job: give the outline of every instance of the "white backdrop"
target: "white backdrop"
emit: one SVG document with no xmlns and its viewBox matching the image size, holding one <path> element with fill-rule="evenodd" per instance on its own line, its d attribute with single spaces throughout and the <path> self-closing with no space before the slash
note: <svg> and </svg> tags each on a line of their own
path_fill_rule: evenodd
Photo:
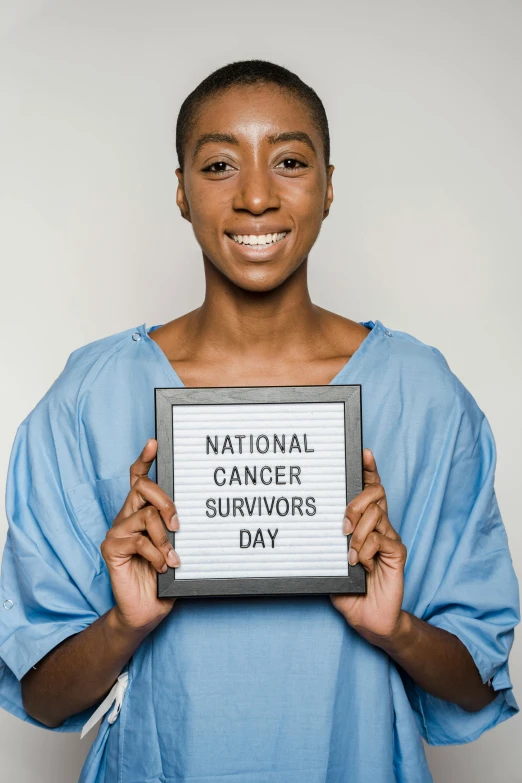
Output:
<svg viewBox="0 0 522 783">
<path fill-rule="evenodd" d="M 358 320 L 378 319 L 439 348 L 490 419 L 498 447 L 497 490 L 517 571 L 522 575 L 522 540 L 519 491 L 521 420 L 519 404 L 522 375 L 520 331 L 522 160 L 522 3 L 511 0 L 392 0 L 286 0 L 175 3 L 167 0 L 0 0 L 0 220 L 2 375 L 0 418 L 0 479 L 3 483 L 16 427 L 54 381 L 72 350 L 90 341 L 144 322 L 150 325 L 164 322 L 201 303 L 203 279 L 199 248 L 175 204 L 175 119 L 182 100 L 210 71 L 232 60 L 260 57 L 288 66 L 314 87 L 324 101 L 331 125 L 335 201 L 311 257 L 311 288 L 315 302 Z M 0 752 L 3 781 L 75 782 L 90 741 L 33 728 L 0 711 Z M 467 746 L 427 750 L 435 783 L 522 781 L 519 763 L 521 720 L 519 715 Z M 510 661 L 516 694 L 522 705 L 522 646 L 517 639 Z M 0 516 L 0 549 L 6 530 L 5 515 Z"/>
</svg>

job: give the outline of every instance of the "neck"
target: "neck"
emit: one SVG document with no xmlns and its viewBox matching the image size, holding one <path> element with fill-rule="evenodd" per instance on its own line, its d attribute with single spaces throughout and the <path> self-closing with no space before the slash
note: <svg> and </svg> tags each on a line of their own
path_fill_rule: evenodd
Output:
<svg viewBox="0 0 522 783">
<path fill-rule="evenodd" d="M 251 292 L 238 287 L 220 273 L 209 260 L 205 258 L 206 295 L 203 304 L 191 314 L 189 328 L 194 349 L 201 354 L 209 350 L 222 356 L 230 354 L 261 358 L 278 356 L 282 359 L 304 349 L 317 339 L 321 309 L 312 303 L 307 285 L 307 260 L 281 285 L 269 292 Z"/>
</svg>

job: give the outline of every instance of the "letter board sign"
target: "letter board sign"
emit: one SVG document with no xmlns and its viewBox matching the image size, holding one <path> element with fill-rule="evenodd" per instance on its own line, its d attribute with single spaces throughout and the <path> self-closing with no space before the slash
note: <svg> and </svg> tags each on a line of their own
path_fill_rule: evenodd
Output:
<svg viewBox="0 0 522 783">
<path fill-rule="evenodd" d="M 346 504 L 362 490 L 361 386 L 357 385 L 331 385 L 286 387 L 155 388 L 158 485 L 174 500 L 180 521 L 180 531 L 167 531 L 182 564 L 157 577 L 159 597 L 227 595 L 364 593 L 366 588 L 365 570 L 359 563 L 352 567 L 348 563 L 349 538 L 341 530 Z"/>
</svg>

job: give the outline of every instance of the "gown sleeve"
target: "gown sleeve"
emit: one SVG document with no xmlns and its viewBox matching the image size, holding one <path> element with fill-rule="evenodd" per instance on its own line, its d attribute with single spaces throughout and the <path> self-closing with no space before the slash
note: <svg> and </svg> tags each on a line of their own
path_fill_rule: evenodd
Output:
<svg viewBox="0 0 522 783">
<path fill-rule="evenodd" d="M 8 530 L 2 561 L 0 580 L 0 706 L 20 718 L 40 726 L 44 725 L 29 716 L 23 708 L 20 682 L 24 674 L 64 639 L 83 630 L 112 606 L 110 584 L 99 553 L 84 528 L 86 519 L 101 526 L 107 524 L 95 492 L 95 483 L 86 480 L 79 444 L 77 405 L 75 395 L 67 388 L 67 376 L 64 372 L 17 430 L 9 463 L 6 491 Z M 96 706 L 72 717 L 56 729 L 60 731 L 79 731 Z"/>
<path fill-rule="evenodd" d="M 484 683 L 489 682 L 497 693 L 496 698 L 480 711 L 469 712 L 454 704 L 430 695 L 405 676 L 405 684 L 423 738 L 431 745 L 459 744 L 472 741 L 489 729 L 518 712 L 509 673 L 508 656 L 514 640 L 514 629 L 520 620 L 519 589 L 494 488 L 496 457 L 495 443 L 488 421 L 469 392 L 456 380 L 457 394 L 446 454 L 442 456 L 433 484 L 433 505 L 436 509 L 436 517 L 431 536 L 431 551 L 414 613 L 429 623 L 456 635 L 469 651 Z"/>
</svg>

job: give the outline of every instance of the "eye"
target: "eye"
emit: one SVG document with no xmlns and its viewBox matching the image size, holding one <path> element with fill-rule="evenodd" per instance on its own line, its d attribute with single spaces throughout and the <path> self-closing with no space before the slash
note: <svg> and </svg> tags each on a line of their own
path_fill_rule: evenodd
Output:
<svg viewBox="0 0 522 783">
<path fill-rule="evenodd" d="M 302 168 L 308 168 L 307 164 L 304 163 L 296 159 L 292 158 L 285 158 L 274 168 L 279 168 L 283 164 L 291 164 L 289 165 L 283 165 L 283 168 L 288 171 L 296 171 Z"/>
<path fill-rule="evenodd" d="M 218 174 L 227 173 L 227 169 L 225 167 L 230 165 L 224 161 L 217 161 L 212 163 L 201 171 L 205 172 L 214 173 Z M 219 168 L 213 168 L 217 166 Z"/>
</svg>

